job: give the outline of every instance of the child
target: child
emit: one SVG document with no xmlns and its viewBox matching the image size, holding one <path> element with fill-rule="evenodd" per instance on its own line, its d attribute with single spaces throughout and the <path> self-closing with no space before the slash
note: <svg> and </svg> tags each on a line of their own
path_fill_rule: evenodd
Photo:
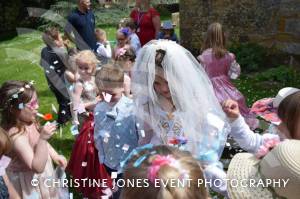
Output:
<svg viewBox="0 0 300 199">
<path fill-rule="evenodd" d="M 97 42 L 96 47 L 96 51 L 97 55 L 99 58 L 101 62 L 101 65 L 107 64 L 109 59 L 113 58 L 112 57 L 112 53 L 110 44 L 106 37 L 106 32 L 104 30 L 100 29 L 96 29 L 95 33 Z"/>
<path fill-rule="evenodd" d="M 176 34 L 174 30 L 174 27 L 171 21 L 164 21 L 161 30 L 158 35 L 158 39 L 165 39 L 174 41 L 178 43 L 178 39 Z"/>
<path fill-rule="evenodd" d="M 132 96 L 130 88 L 131 88 L 131 73 L 133 65 L 134 65 L 136 56 L 132 48 L 124 48 L 124 53 L 118 56 L 116 60 L 116 62 L 124 71 L 124 95 L 131 98 Z"/>
<path fill-rule="evenodd" d="M 144 183 L 141 188 L 133 188 L 125 186 L 122 192 L 122 199 L 130 199 L 135 197 L 141 195 L 146 199 L 150 199 L 154 198 L 161 199 L 174 199 L 178 198 L 183 199 L 208 199 L 208 193 L 204 184 L 197 184 L 202 180 L 204 183 L 204 176 L 203 171 L 197 160 L 192 157 L 190 153 L 179 150 L 177 148 L 163 145 L 159 146 L 146 145 L 140 149 L 135 149 L 128 159 L 125 166 L 124 179 L 125 181 L 142 179 Z M 170 182 L 165 188 L 161 183 L 155 183 L 160 181 L 158 180 L 163 180 L 165 184 L 169 179 L 169 182 L 176 180 L 173 186 Z M 183 184 L 177 184 L 177 181 Z"/>
<path fill-rule="evenodd" d="M 128 28 L 130 33 L 129 37 L 130 45 L 133 49 L 135 54 L 137 55 L 141 47 L 141 44 L 139 38 L 136 33 L 137 26 L 136 25 L 133 21 L 129 21 L 126 23 L 126 27 Z"/>
<path fill-rule="evenodd" d="M 70 99 L 65 84 L 64 73 L 68 64 L 67 61 L 68 57 L 66 48 L 65 47 L 61 36 L 57 28 L 51 27 L 44 32 L 42 36 L 44 42 L 47 46 L 42 49 L 41 54 L 41 58 L 40 65 L 44 68 L 45 74 L 49 87 L 54 94 L 59 105 L 58 117 L 57 121 L 59 124 L 63 124 L 67 122 L 67 121 L 71 119 L 70 106 L 69 107 Z"/>
<path fill-rule="evenodd" d="M 225 115 L 214 94 L 212 86 L 205 72 L 198 62 L 194 59 L 190 52 L 172 41 L 166 40 L 151 41 L 141 49 L 139 56 L 133 70 L 132 87 L 133 94 L 136 105 L 136 113 L 139 120 L 141 120 L 140 127 L 140 144 L 150 143 L 158 145 L 160 144 L 175 145 L 191 152 L 193 156 L 200 160 L 205 169 L 210 168 L 210 172 L 215 169 L 214 174 L 218 174 L 226 176 L 219 161 L 227 136 L 228 126 L 225 122 Z M 226 189 L 226 186 L 221 189 Z"/>
<path fill-rule="evenodd" d="M 137 147 L 138 142 L 138 138 L 134 114 L 133 111 L 134 107 L 133 100 L 127 97 L 122 95 L 124 88 L 124 74 L 122 69 L 112 65 L 105 65 L 96 73 L 96 83 L 99 90 L 111 95 L 110 102 L 102 101 L 98 103 L 94 111 L 95 119 L 95 128 L 94 133 L 95 145 L 99 152 L 98 153 L 100 163 L 104 164 L 109 173 L 116 172 L 120 172 L 120 162 L 123 161 L 132 150 Z"/>
<path fill-rule="evenodd" d="M 45 186 L 43 182 L 48 178 L 53 178 L 54 173 L 53 169 L 52 160 L 61 167 L 65 168 L 67 163 L 66 159 L 61 155 L 58 154 L 47 141 L 53 134 L 56 128 L 56 125 L 51 123 L 44 126 L 40 127 L 36 119 L 37 112 L 39 107 L 36 90 L 30 83 L 22 81 L 7 81 L 1 86 L 0 90 L 1 102 L 0 100 L 1 116 L 1 125 L 8 133 L 12 142 L 12 151 L 9 155 L 12 160 L 7 169 L 7 175 L 17 192 L 21 198 L 29 198 L 34 196 L 41 198 L 57 198 L 56 188 Z M 34 178 L 40 183 L 35 187 L 30 184 Z"/>
<path fill-rule="evenodd" d="M 115 48 L 114 49 L 113 54 L 113 58 L 116 60 L 119 55 L 124 53 L 124 48 L 128 48 L 130 47 L 129 42 L 129 29 L 127 28 L 121 28 L 123 29 L 119 29 L 116 34 L 117 44 Z"/>
<path fill-rule="evenodd" d="M 231 199 L 236 199 L 245 198 L 249 199 L 266 198 L 275 198 L 298 199 L 300 194 L 299 184 L 300 186 L 300 140 L 286 140 L 280 143 L 276 146 L 268 153 L 260 159 L 249 153 L 239 153 L 234 156 L 230 163 L 227 176 L 228 182 L 232 181 L 232 183 L 228 183 L 228 191 Z"/>
<path fill-rule="evenodd" d="M 95 80 L 94 76 L 98 60 L 92 51 L 88 50 L 84 50 L 75 55 L 72 59 L 73 59 L 78 77 L 76 82 L 73 86 L 72 102 L 73 106 L 73 113 L 74 117 L 73 122 L 74 125 L 81 125 L 80 132 L 75 141 L 69 163 L 66 170 L 71 174 L 74 179 L 83 179 L 87 178 L 96 180 L 107 179 L 108 186 L 111 186 L 110 178 L 102 164 L 100 164 L 97 156 L 98 152 L 94 145 L 94 119 L 93 112 L 94 108 L 101 98 L 98 95 L 98 90 L 95 84 Z M 83 197 L 97 198 L 103 195 L 101 187 L 84 186 L 84 182 L 81 181 L 78 190 L 83 193 Z"/>
<path fill-rule="evenodd" d="M 239 68 L 239 66 L 235 60 L 235 56 L 231 53 L 225 48 L 226 42 L 225 36 L 220 23 L 214 23 L 209 26 L 206 38 L 204 44 L 203 48 L 204 52 L 198 56 L 198 59 L 203 66 L 209 77 L 211 81 L 214 88 L 215 94 L 221 104 L 224 100 L 231 99 L 238 101 L 243 117 L 245 117 L 247 124 L 253 129 L 257 128 L 258 124 L 258 120 L 254 116 L 250 114 L 249 109 L 247 108 L 244 96 L 237 90 L 230 80 L 228 73 L 229 73 L 231 68 Z M 237 69 L 237 73 L 233 75 L 236 79 L 240 72 Z"/>
<path fill-rule="evenodd" d="M 100 100 L 98 96 L 98 91 L 96 87 L 95 82 L 94 75 L 96 70 L 96 66 L 99 62 L 93 52 L 89 50 L 85 50 L 75 54 L 72 58 L 72 64 L 75 70 L 74 79 L 76 81 L 73 85 L 72 101 L 73 107 L 73 125 L 80 125 L 79 119 L 84 119 L 84 113 L 89 112 L 93 112 L 93 110 L 98 101 Z M 78 116 L 80 116 L 79 118 L 78 120 Z"/>
<path fill-rule="evenodd" d="M 232 129 L 230 133 L 242 148 L 249 152 L 258 153 L 257 155 L 260 156 L 262 152 L 268 150 L 268 147 L 263 146 L 271 140 L 281 141 L 287 139 L 296 139 L 300 140 L 300 90 L 295 88 L 290 92 L 286 92 L 285 96 L 279 96 L 274 100 L 278 106 L 278 115 L 282 122 L 275 128 L 270 128 L 276 132 L 271 132 L 261 135 L 257 133 L 252 132 L 249 128 L 245 123 L 239 111 L 238 103 L 232 100 L 228 100 L 224 102 L 223 107 L 224 111 L 231 120 L 231 125 Z"/>
<path fill-rule="evenodd" d="M 9 180 L 6 174 L 5 170 L 9 164 L 11 160 L 10 158 L 6 156 L 10 151 L 11 149 L 11 143 L 9 138 L 6 132 L 0 127 L 0 198 L 5 199 L 12 198 L 17 199 L 21 198 L 20 197 Z"/>
</svg>

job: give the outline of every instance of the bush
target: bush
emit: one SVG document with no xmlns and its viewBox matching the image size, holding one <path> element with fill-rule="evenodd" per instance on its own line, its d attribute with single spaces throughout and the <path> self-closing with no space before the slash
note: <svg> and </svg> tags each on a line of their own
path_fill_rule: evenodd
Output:
<svg viewBox="0 0 300 199">
<path fill-rule="evenodd" d="M 243 71 L 250 72 L 254 72 L 259 70 L 265 67 L 264 64 L 264 58 L 265 58 L 267 54 L 267 50 L 263 47 L 257 44 L 251 43 L 241 43 L 239 44 L 235 43 L 228 49 L 233 53 L 234 53 L 238 62 L 241 66 L 243 70 Z"/>
</svg>

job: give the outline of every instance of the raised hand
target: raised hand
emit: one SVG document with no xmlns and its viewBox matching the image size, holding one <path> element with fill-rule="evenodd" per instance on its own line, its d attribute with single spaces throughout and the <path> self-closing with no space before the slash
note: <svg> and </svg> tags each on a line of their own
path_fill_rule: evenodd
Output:
<svg viewBox="0 0 300 199">
<path fill-rule="evenodd" d="M 48 123 L 50 124 L 45 124 L 41 129 L 40 134 L 40 138 L 44 140 L 48 140 L 54 133 L 57 127 L 56 124 Z"/>
<path fill-rule="evenodd" d="M 238 103 L 236 101 L 229 99 L 227 100 L 225 100 L 222 104 L 223 111 L 224 111 L 227 116 L 227 117 L 235 119 L 239 117 L 240 113 Z"/>
</svg>

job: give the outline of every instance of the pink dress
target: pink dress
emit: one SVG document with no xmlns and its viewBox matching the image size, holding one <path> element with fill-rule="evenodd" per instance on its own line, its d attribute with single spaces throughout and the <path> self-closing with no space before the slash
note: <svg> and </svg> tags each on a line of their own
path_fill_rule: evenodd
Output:
<svg viewBox="0 0 300 199">
<path fill-rule="evenodd" d="M 258 127 L 258 121 L 255 117 L 255 115 L 251 114 L 246 104 L 244 96 L 238 90 L 232 83 L 228 74 L 230 69 L 231 64 L 235 61 L 235 56 L 231 53 L 227 53 L 222 59 L 217 59 L 213 54 L 212 49 L 206 49 L 198 58 L 198 59 L 204 67 L 204 68 L 210 79 L 212 83 L 217 99 L 221 104 L 224 100 L 231 99 L 237 101 L 239 105 L 240 111 L 242 115 L 252 130 Z"/>
</svg>

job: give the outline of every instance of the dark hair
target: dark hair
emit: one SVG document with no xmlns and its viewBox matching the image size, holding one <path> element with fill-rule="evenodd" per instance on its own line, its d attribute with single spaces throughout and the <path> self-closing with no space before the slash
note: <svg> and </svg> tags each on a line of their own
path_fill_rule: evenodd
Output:
<svg viewBox="0 0 300 199">
<path fill-rule="evenodd" d="M 116 61 L 124 61 L 128 60 L 132 62 L 135 62 L 136 56 L 135 52 L 134 52 L 133 48 L 129 47 L 128 49 L 127 46 L 125 49 L 125 53 L 116 57 Z"/>
<path fill-rule="evenodd" d="M 280 104 L 278 108 L 278 115 L 279 117 L 286 126 L 289 131 L 290 134 L 292 139 L 295 139 L 296 130 L 299 121 L 300 115 L 300 91 L 290 95 L 283 100 Z"/>
<path fill-rule="evenodd" d="M 23 127 L 23 123 L 18 120 L 18 114 L 20 113 L 19 104 L 23 103 L 24 104 L 29 103 L 32 98 L 34 94 L 36 91 L 34 87 L 28 82 L 24 81 L 11 80 L 3 83 L 0 89 L 0 93 L 1 99 L 0 99 L 1 121 L 1 126 L 6 130 L 7 130 L 15 126 L 16 127 L 21 131 Z"/>
<path fill-rule="evenodd" d="M 129 29 L 136 30 L 137 28 L 137 24 L 133 21 L 128 21 L 125 26 L 131 28 Z"/>
<path fill-rule="evenodd" d="M 47 46 L 54 47 L 55 47 L 55 43 L 54 41 L 58 39 L 59 33 L 59 31 L 57 27 L 53 26 L 54 27 L 50 27 L 46 29 L 42 35 L 42 38 L 44 42 Z"/>
<path fill-rule="evenodd" d="M 9 137 L 5 131 L 0 126 L 0 157 L 1 159 L 2 155 L 5 155 L 9 153 L 11 149 L 11 142 Z"/>
</svg>

